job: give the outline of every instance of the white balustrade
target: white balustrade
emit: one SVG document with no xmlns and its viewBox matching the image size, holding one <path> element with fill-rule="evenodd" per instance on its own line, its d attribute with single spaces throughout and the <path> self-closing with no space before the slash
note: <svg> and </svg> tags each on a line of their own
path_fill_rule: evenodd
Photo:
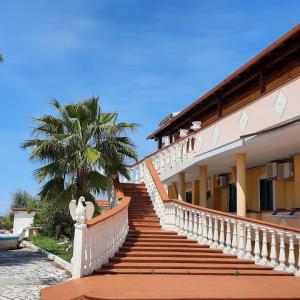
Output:
<svg viewBox="0 0 300 300">
<path fill-rule="evenodd" d="M 183 235 L 202 244 L 208 245 L 212 248 L 220 249 L 225 253 L 233 254 L 242 259 L 252 260 L 257 264 L 267 265 L 272 266 L 275 270 L 291 272 L 300 277 L 300 251 L 299 247 L 300 237 L 300 231 L 269 223 L 263 222 L 248 218 L 243 218 L 230 214 L 199 207 L 177 200 L 170 200 L 164 201 L 161 196 L 158 188 L 154 182 L 153 175 L 150 171 L 145 161 L 142 161 L 143 168 L 137 168 L 139 171 L 138 183 L 143 179 L 148 191 L 155 210 L 159 218 L 163 229 L 172 230 L 176 231 L 179 235 Z M 183 140 L 171 147 L 169 164 L 171 168 L 175 161 L 184 160 L 185 155 L 193 151 L 191 145 L 187 148 Z M 295 255 L 295 243 L 299 250 L 299 254 Z M 160 168 L 164 164 L 164 160 L 160 160 L 159 164 Z"/>
<path fill-rule="evenodd" d="M 86 224 L 75 224 L 75 230 L 72 263 L 72 278 L 79 278 L 91 274 L 105 263 L 107 263 L 110 257 L 113 257 L 123 243 L 128 233 L 128 208 L 129 200 L 123 200 L 128 202 L 127 204 L 121 202 L 118 206 L 114 208 L 115 212 L 110 216 L 106 218 L 102 216 L 97 217 Z"/>
</svg>

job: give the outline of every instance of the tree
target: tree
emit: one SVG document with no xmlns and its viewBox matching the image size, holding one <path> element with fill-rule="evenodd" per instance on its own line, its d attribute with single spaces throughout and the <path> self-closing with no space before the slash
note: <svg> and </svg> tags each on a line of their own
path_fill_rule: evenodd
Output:
<svg viewBox="0 0 300 300">
<path fill-rule="evenodd" d="M 3 62 L 3 56 L 0 52 L 0 62 Z"/>
<path fill-rule="evenodd" d="M 61 234 L 67 236 L 71 239 L 73 238 L 74 230 L 73 231 L 74 226 L 74 222 L 71 217 L 69 212 L 68 205 L 64 205 L 66 204 L 58 199 L 57 200 L 49 201 L 43 200 L 41 207 L 37 212 L 34 217 L 34 225 L 40 227 L 42 233 L 48 236 L 52 236 L 58 239 Z"/>
<path fill-rule="evenodd" d="M 12 194 L 11 207 L 12 208 L 26 208 L 31 209 L 37 206 L 37 199 L 31 195 L 27 192 L 23 190 L 17 190 Z"/>
<path fill-rule="evenodd" d="M 101 111 L 98 99 L 94 97 L 77 103 L 62 105 L 55 99 L 51 103 L 57 111 L 57 116 L 47 115 L 34 119 L 35 126 L 33 130 L 34 138 L 26 141 L 20 146 L 24 149 L 31 148 L 31 154 L 30 159 L 41 162 L 43 166 L 35 171 L 35 176 L 38 182 L 43 184 L 39 194 L 42 200 L 52 200 L 69 201 L 75 197 L 84 196 L 87 200 L 94 201 L 94 194 L 109 191 L 112 186 L 112 176 L 122 176 L 129 178 L 126 162 L 128 158 L 137 160 L 135 146 L 127 135 L 127 131 L 133 131 L 138 127 L 136 123 L 117 122 L 118 113 L 106 113 Z"/>
</svg>

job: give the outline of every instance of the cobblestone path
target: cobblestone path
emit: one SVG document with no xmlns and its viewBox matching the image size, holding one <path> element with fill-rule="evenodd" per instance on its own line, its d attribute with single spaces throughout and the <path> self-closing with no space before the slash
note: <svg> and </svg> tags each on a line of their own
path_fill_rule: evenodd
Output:
<svg viewBox="0 0 300 300">
<path fill-rule="evenodd" d="M 23 249 L 7 251 L 0 251 L 0 300 L 9 299 L 19 300 L 26 299 L 40 299 L 40 290 L 45 287 L 59 283 L 66 280 L 70 277 L 67 272 L 52 262 L 47 260 L 43 255 L 28 248 L 23 248 Z"/>
</svg>

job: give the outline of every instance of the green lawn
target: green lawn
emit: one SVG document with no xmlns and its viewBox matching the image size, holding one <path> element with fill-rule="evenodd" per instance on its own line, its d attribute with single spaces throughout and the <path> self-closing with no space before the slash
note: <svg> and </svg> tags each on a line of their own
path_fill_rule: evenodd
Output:
<svg viewBox="0 0 300 300">
<path fill-rule="evenodd" d="M 59 244 L 61 241 L 55 239 L 47 236 L 34 236 L 36 237 L 31 237 L 30 236 L 29 241 L 40 248 L 58 256 L 67 261 L 70 262 L 72 257 L 73 252 L 70 248 L 67 252 L 66 250 L 66 246 L 64 245 Z"/>
</svg>

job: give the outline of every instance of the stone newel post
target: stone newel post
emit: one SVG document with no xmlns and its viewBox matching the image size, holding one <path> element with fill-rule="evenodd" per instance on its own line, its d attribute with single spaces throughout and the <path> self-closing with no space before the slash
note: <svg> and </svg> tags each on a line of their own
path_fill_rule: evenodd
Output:
<svg viewBox="0 0 300 300">
<path fill-rule="evenodd" d="M 69 209 L 73 220 L 76 221 L 75 227 L 74 242 L 73 246 L 72 269 L 72 278 L 78 278 L 83 277 L 84 273 L 85 261 L 85 252 L 87 229 L 87 221 L 93 217 L 94 211 L 94 206 L 92 202 L 85 202 L 85 197 L 80 197 L 78 201 L 74 200 L 71 200 L 69 204 Z"/>
<path fill-rule="evenodd" d="M 73 252 L 73 256 L 71 261 L 72 263 L 72 276 L 74 279 L 78 278 L 83 277 L 84 266 L 85 252 L 85 241 L 86 237 L 87 225 L 85 224 L 77 224 L 77 223 L 74 225 L 75 229 L 74 239 Z"/>
</svg>

